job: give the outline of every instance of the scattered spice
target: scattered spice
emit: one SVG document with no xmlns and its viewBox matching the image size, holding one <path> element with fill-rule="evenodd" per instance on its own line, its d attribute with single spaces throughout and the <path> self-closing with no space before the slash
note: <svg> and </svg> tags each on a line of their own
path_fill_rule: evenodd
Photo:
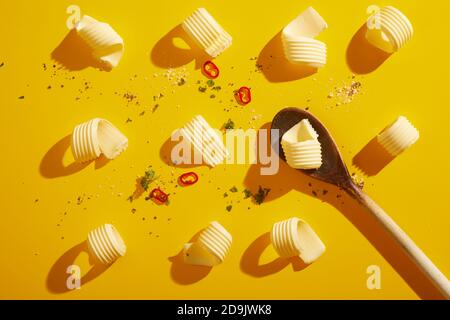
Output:
<svg viewBox="0 0 450 320">
<path fill-rule="evenodd" d="M 85 196 L 83 195 L 84 196 L 79 196 L 78 195 L 77 200 L 76 204 L 78 205 L 81 205 L 84 201 Z"/>
<path fill-rule="evenodd" d="M 238 191 L 238 190 L 236 186 L 233 186 L 229 191 L 233 193 L 239 192 Z"/>
<path fill-rule="evenodd" d="M 364 178 L 360 176 L 355 173 L 352 173 L 351 177 L 354 183 L 361 189 L 363 189 L 365 184 Z"/>
<path fill-rule="evenodd" d="M 231 212 L 232 208 L 232 205 L 228 205 L 226 208 L 227 211 L 230 212 Z"/>
<path fill-rule="evenodd" d="M 356 96 L 361 93 L 362 82 L 356 80 L 356 77 L 353 75 L 350 82 L 343 82 L 341 86 L 335 86 L 332 92 L 330 92 L 327 96 L 328 99 L 335 99 L 335 105 L 338 106 L 351 103 Z"/>
<path fill-rule="evenodd" d="M 235 129 L 235 123 L 230 119 L 228 119 L 228 120 L 223 126 L 224 129 L 226 130 L 230 130 Z"/>
<path fill-rule="evenodd" d="M 4 66 L 5 65 L 3 61 L 0 65 L 0 68 Z"/>
<path fill-rule="evenodd" d="M 215 83 L 214 81 L 210 79 L 210 81 L 209 79 L 206 83 L 208 87 L 212 87 L 216 84 Z"/>
<path fill-rule="evenodd" d="M 202 93 L 206 92 L 206 90 L 207 88 L 203 86 L 199 86 L 198 89 L 198 91 Z"/>
<path fill-rule="evenodd" d="M 261 205 L 264 201 L 267 196 L 271 190 L 272 189 L 266 188 L 262 188 L 264 187 L 259 186 L 259 189 L 257 193 L 253 195 L 253 198 L 255 202 L 259 205 Z"/>
<path fill-rule="evenodd" d="M 17 98 L 21 100 L 25 99 L 25 96 L 20 96 Z"/>
<path fill-rule="evenodd" d="M 127 101 L 128 104 L 132 102 L 136 99 L 137 99 L 137 96 L 129 92 L 127 92 L 123 94 L 123 98 Z"/>
<path fill-rule="evenodd" d="M 187 68 L 183 67 L 184 68 L 175 69 L 171 68 L 165 71 L 163 75 L 169 82 L 171 86 L 183 86 L 188 81 L 186 81 L 188 74 Z"/>
<path fill-rule="evenodd" d="M 144 176 L 140 179 L 140 184 L 142 188 L 146 191 L 148 191 L 149 186 L 153 181 L 157 179 L 155 171 L 152 168 L 151 170 L 151 165 L 146 172 L 145 170 Z"/>
<path fill-rule="evenodd" d="M 247 189 L 246 189 L 243 191 L 244 195 L 244 199 L 248 199 L 249 198 L 253 195 L 251 191 Z"/>
</svg>

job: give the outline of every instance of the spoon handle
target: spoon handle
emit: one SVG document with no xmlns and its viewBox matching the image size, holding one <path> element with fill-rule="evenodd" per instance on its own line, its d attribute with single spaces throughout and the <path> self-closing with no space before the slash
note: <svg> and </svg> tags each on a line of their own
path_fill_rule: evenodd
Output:
<svg viewBox="0 0 450 320">
<path fill-rule="evenodd" d="M 414 242 L 396 223 L 390 216 L 367 195 L 356 186 L 352 185 L 352 187 L 348 188 L 347 192 L 369 211 L 400 245 L 414 262 L 446 299 L 450 300 L 450 283 L 446 277 L 434 264 Z"/>
</svg>

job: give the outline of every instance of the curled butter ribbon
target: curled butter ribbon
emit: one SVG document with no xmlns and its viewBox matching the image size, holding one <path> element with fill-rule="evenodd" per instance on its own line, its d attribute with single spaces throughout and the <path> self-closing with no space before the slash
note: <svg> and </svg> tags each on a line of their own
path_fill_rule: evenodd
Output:
<svg viewBox="0 0 450 320">
<path fill-rule="evenodd" d="M 108 159 L 113 160 L 122 153 L 128 146 L 128 138 L 120 132 L 112 123 L 104 119 L 95 118 L 91 120 L 78 125 L 74 129 L 72 134 L 71 145 L 72 152 L 74 157 L 77 162 L 87 162 L 96 159 L 102 154 Z"/>
<path fill-rule="evenodd" d="M 274 248 L 281 257 L 288 258 L 297 256 L 301 258 L 305 263 L 310 264 L 319 258 L 325 251 L 326 247 L 318 236 L 310 226 L 304 221 L 295 217 L 287 220 L 281 221 L 274 224 L 271 233 L 271 241 Z"/>
<path fill-rule="evenodd" d="M 378 142 L 393 156 L 397 156 L 415 143 L 416 143 L 420 136 L 419 132 L 405 116 L 399 116 L 396 121 L 389 126 L 384 129 L 377 137 Z"/>
<path fill-rule="evenodd" d="M 218 23 L 205 8 L 199 8 L 183 21 L 182 26 L 186 32 L 206 53 L 212 57 L 216 57 L 228 48 L 232 43 L 232 38 Z"/>
<path fill-rule="evenodd" d="M 115 68 L 119 63 L 123 55 L 124 49 L 124 44 L 123 40 L 109 24 L 102 22 L 100 22 L 90 16 L 84 15 L 80 22 L 77 23 L 76 30 L 78 34 L 86 43 L 91 48 L 93 57 L 105 65 L 105 69 L 109 70 Z"/>
<path fill-rule="evenodd" d="M 126 252 L 126 246 L 122 238 L 117 230 L 113 225 L 109 224 L 105 224 L 93 230 L 89 233 L 87 242 L 90 253 L 95 257 L 95 259 L 103 264 L 107 265 L 112 263 L 120 257 L 124 256 Z"/>
<path fill-rule="evenodd" d="M 184 262 L 188 264 L 208 266 L 210 267 L 215 266 L 223 262 L 229 251 L 232 243 L 232 236 L 224 227 L 214 220 L 210 225 L 201 232 L 198 238 L 195 242 L 185 244 L 183 250 L 184 258 Z"/>
<path fill-rule="evenodd" d="M 399 10 L 391 6 L 385 6 L 371 16 L 367 22 L 368 28 L 365 36 L 368 42 L 374 46 L 388 53 L 392 53 L 397 51 L 402 47 L 412 38 L 413 32 L 413 28 L 411 23 L 407 17 Z"/>
<path fill-rule="evenodd" d="M 309 7 L 295 19 L 284 28 L 282 32 L 282 38 L 285 55 L 290 62 L 297 64 L 301 64 L 313 67 L 322 67 L 326 64 L 327 58 L 327 45 L 319 40 L 313 39 L 329 27 L 325 21 L 314 8 Z"/>
</svg>

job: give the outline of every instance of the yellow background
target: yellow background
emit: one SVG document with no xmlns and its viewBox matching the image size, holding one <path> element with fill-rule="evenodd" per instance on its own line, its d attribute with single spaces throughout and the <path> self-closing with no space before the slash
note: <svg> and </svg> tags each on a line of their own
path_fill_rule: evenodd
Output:
<svg viewBox="0 0 450 320">
<path fill-rule="evenodd" d="M 415 29 L 414 38 L 373 72 L 356 78 L 362 85 L 362 92 L 349 104 L 333 107 L 334 101 L 326 96 L 344 81 L 348 83 L 352 73 L 346 62 L 346 51 L 351 39 L 366 19 L 366 9 L 373 1 L 134 1 L 76 1 L 83 13 L 109 23 L 124 38 L 126 49 L 120 65 L 110 73 L 91 68 L 69 72 L 52 67 L 51 54 L 68 33 L 66 8 L 72 1 L 20 1 L 0 2 L 0 61 L 6 64 L 0 69 L 1 133 L 1 195 L 0 252 L 0 298 L 37 298 L 52 299 L 101 298 L 184 299 L 211 298 L 312 299 L 372 299 L 419 298 L 403 279 L 407 279 L 421 297 L 437 297 L 398 250 L 350 199 L 336 200 L 336 190 L 312 181 L 283 166 L 279 177 L 246 177 L 250 165 L 228 165 L 210 169 L 203 167 L 194 168 L 201 180 L 194 188 L 175 188 L 172 180 L 188 169 L 168 167 L 160 157 L 160 150 L 172 131 L 199 113 L 217 128 L 231 117 L 240 128 L 259 127 L 268 122 L 284 106 L 307 107 L 326 124 L 340 145 L 346 163 L 350 166 L 353 158 L 384 126 L 403 113 L 420 130 L 421 138 L 416 145 L 390 163 L 377 175 L 365 179 L 365 190 L 399 223 L 445 274 L 450 275 L 448 230 L 450 226 L 448 195 L 449 190 L 448 101 L 447 17 L 450 7 L 447 1 L 394 1 L 378 3 L 395 5 L 410 18 Z M 269 41 L 290 21 L 311 4 L 327 21 L 330 27 L 319 38 L 328 44 L 328 64 L 316 74 L 295 81 L 271 82 L 260 72 L 255 72 L 255 60 Z M 214 100 L 197 91 L 196 80 L 205 81 L 188 50 L 176 58 L 163 51 L 151 53 L 156 44 L 196 8 L 204 5 L 233 37 L 233 45 L 215 60 L 222 72 L 217 82 L 223 88 Z M 74 253 L 84 275 L 89 267 L 87 255 L 79 250 L 89 231 L 106 222 L 113 223 L 126 241 L 128 253 L 107 270 L 101 270 L 79 289 L 68 293 L 60 290 L 66 276 L 61 268 Z M 83 168 L 73 165 L 67 138 L 74 126 L 95 117 L 103 117 L 117 125 L 129 138 L 129 149 L 111 163 L 92 163 Z M 327 251 L 318 261 L 307 267 L 297 264 L 293 267 L 276 258 L 264 235 L 274 222 L 297 215 L 307 221 L 327 244 Z M 168 259 L 180 251 L 183 244 L 212 220 L 221 222 L 234 236 L 232 249 L 225 262 L 206 273 L 204 269 L 188 268 Z M 170 205 L 160 207 L 141 198 L 130 204 L 126 199 L 133 191 L 135 180 L 149 165 L 153 166 L 172 195 Z M 184 64 L 188 74 L 186 86 L 172 86 L 155 60 Z M 259 184 L 272 189 L 271 196 L 261 207 L 243 199 L 241 192 L 247 184 L 254 190 Z M 232 91 L 241 85 L 252 86 L 253 102 L 247 107 L 234 107 Z M 381 290 L 367 290 L 366 267 L 377 264 L 381 269 Z M 165 92 L 158 109 L 152 114 L 153 96 Z M 126 91 L 138 96 L 129 106 L 122 96 Z M 224 198 L 222 193 L 235 185 L 240 192 Z M 231 200 L 234 206 L 230 214 L 224 209 Z M 85 196 L 83 204 L 77 205 L 77 196 Z M 60 153 L 67 149 L 61 164 Z M 322 197 L 324 187 L 331 191 Z M 320 199 L 311 196 L 316 189 Z M 44 158 L 55 144 L 54 152 Z"/>
</svg>

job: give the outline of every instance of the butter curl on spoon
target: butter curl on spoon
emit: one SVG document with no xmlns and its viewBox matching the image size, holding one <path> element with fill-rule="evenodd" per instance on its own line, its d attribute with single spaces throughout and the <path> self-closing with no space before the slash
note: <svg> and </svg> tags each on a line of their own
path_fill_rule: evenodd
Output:
<svg viewBox="0 0 450 320">
<path fill-rule="evenodd" d="M 316 169 L 320 167 L 322 163 L 321 146 L 318 140 L 318 135 L 307 119 L 304 119 L 287 131 L 282 137 L 281 144 L 288 164 L 292 167 L 298 169 Z"/>
<path fill-rule="evenodd" d="M 302 109 L 290 107 L 282 110 L 276 114 L 272 122 L 271 130 L 279 130 L 279 137 L 281 137 L 293 127 L 306 118 L 318 134 L 318 140 L 322 147 L 322 156 L 323 162 L 320 168 L 312 170 L 302 170 L 303 173 L 311 177 L 339 187 L 366 209 L 373 217 L 391 236 L 394 241 L 396 241 L 418 268 L 441 293 L 445 298 L 450 299 L 450 283 L 446 277 L 433 263 L 403 230 L 397 225 L 393 219 L 353 182 L 351 177 L 334 140 L 322 122 L 310 113 Z M 281 159 L 286 160 L 283 149 L 279 147 L 279 155 Z M 281 138 L 279 138 L 278 144 L 281 144 Z"/>
</svg>

